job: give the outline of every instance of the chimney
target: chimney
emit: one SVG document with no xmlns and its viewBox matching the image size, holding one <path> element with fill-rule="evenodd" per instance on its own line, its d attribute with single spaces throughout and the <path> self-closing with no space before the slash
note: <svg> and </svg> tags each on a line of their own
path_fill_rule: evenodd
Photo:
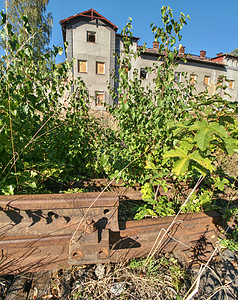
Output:
<svg viewBox="0 0 238 300">
<path fill-rule="evenodd" d="M 153 44 L 153 49 L 159 49 L 159 42 L 154 41 Z"/>
<path fill-rule="evenodd" d="M 206 51 L 202 50 L 200 52 L 200 58 L 206 58 Z"/>
<path fill-rule="evenodd" d="M 223 55 L 223 53 L 218 53 L 217 56 L 218 57 Z"/>
<path fill-rule="evenodd" d="M 182 45 L 179 49 L 179 54 L 184 54 L 185 52 L 185 47 L 183 46 Z"/>
</svg>

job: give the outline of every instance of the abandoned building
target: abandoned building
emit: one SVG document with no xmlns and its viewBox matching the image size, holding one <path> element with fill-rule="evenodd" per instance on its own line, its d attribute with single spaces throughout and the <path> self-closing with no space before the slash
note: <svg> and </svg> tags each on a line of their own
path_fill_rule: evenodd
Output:
<svg viewBox="0 0 238 300">
<path fill-rule="evenodd" d="M 86 84 L 89 93 L 90 99 L 95 99 L 92 103 L 92 109 L 104 110 L 103 103 L 108 103 L 112 105 L 113 101 L 108 91 L 108 83 L 110 83 L 111 87 L 115 87 L 115 81 L 111 76 L 112 71 L 117 69 L 114 52 L 120 54 L 123 50 L 123 37 L 117 33 L 118 27 L 93 9 L 91 9 L 59 21 L 62 28 L 63 40 L 68 43 L 67 54 L 67 60 L 76 59 L 72 70 L 74 78 L 80 76 Z M 210 94 L 214 93 L 219 82 L 218 81 L 219 76 L 224 75 L 230 81 L 226 83 L 227 85 L 227 91 L 231 96 L 231 101 L 238 101 L 238 57 L 227 54 L 219 53 L 217 57 L 211 58 L 206 57 L 206 51 L 200 50 L 200 56 L 190 54 L 186 56 L 187 62 L 180 61 L 175 73 L 175 81 L 182 81 L 182 72 L 187 72 L 190 84 L 196 85 L 196 89 L 198 93 L 207 89 Z M 128 72 L 128 77 L 132 78 L 133 69 L 137 68 L 144 85 L 153 84 L 154 74 L 146 72 L 145 68 L 150 67 L 159 59 L 158 47 L 158 43 L 154 41 L 152 49 L 146 48 L 137 59 L 132 61 L 132 70 Z M 133 50 L 137 50 L 139 38 L 132 37 L 133 46 Z M 180 47 L 179 54 L 181 57 L 185 55 L 185 47 Z"/>
</svg>

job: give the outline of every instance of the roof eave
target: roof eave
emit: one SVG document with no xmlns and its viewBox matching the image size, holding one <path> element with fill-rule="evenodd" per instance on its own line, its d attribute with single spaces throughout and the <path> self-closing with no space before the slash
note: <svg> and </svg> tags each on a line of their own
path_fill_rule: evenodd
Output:
<svg viewBox="0 0 238 300">
<path fill-rule="evenodd" d="M 68 22 L 73 19 L 78 17 L 82 17 L 91 18 L 91 20 L 95 19 L 99 19 L 106 22 L 107 23 L 111 26 L 113 30 L 117 31 L 118 29 L 118 27 L 93 9 L 88 9 L 90 10 L 87 10 L 78 14 L 76 14 L 70 17 L 60 20 L 61 27 L 62 26 L 67 22 Z M 86 13 L 90 13 L 88 12 L 92 13 L 90 15 L 86 15 Z M 94 13 L 98 15 L 99 16 L 95 16 Z"/>
<path fill-rule="evenodd" d="M 183 58 L 190 61 L 205 64 L 210 64 L 222 67 L 225 67 L 226 65 L 222 63 L 220 63 L 210 60 L 206 59 L 206 60 L 201 59 L 189 56 L 189 54 L 179 54 L 178 56 L 179 58 Z M 154 49 L 148 49 L 148 48 L 143 52 L 140 54 L 146 54 L 156 56 L 163 56 L 166 54 L 164 53 L 160 53 Z M 148 50 L 152 50 L 153 51 L 148 51 Z M 141 47 L 142 49 L 142 46 L 138 46 Z"/>
</svg>

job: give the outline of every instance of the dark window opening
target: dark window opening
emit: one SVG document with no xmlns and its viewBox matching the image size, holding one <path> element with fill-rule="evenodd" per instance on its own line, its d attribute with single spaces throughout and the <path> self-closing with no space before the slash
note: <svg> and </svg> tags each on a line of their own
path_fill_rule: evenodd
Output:
<svg viewBox="0 0 238 300">
<path fill-rule="evenodd" d="M 140 78 L 143 79 L 147 79 L 147 72 L 145 68 L 141 68 L 140 71 Z"/>
<path fill-rule="evenodd" d="M 87 42 L 90 42 L 95 43 L 96 41 L 96 33 L 94 32 L 89 32 L 88 30 L 87 35 Z"/>
</svg>

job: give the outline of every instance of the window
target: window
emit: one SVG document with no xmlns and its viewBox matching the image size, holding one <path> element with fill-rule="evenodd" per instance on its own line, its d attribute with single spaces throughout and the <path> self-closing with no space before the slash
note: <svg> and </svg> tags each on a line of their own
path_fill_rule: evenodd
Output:
<svg viewBox="0 0 238 300">
<path fill-rule="evenodd" d="M 175 72 L 174 77 L 175 82 L 181 82 L 181 72 Z"/>
<path fill-rule="evenodd" d="M 98 106 L 103 106 L 104 100 L 104 92 L 98 91 L 96 93 L 95 105 Z"/>
<path fill-rule="evenodd" d="M 234 89 L 234 80 L 230 80 L 229 83 L 229 89 Z"/>
<path fill-rule="evenodd" d="M 95 43 L 96 41 L 96 33 L 95 32 L 87 31 L 87 42 L 90 42 Z"/>
<path fill-rule="evenodd" d="M 78 72 L 82 73 L 86 73 L 87 71 L 87 61 L 85 60 L 78 60 Z"/>
<path fill-rule="evenodd" d="M 203 81 L 204 86 L 209 86 L 210 82 L 210 76 L 204 76 L 204 83 Z"/>
<path fill-rule="evenodd" d="M 197 75 L 193 74 L 191 74 L 190 77 L 190 84 L 193 85 L 194 85 L 197 79 Z"/>
<path fill-rule="evenodd" d="M 105 74 L 105 63 L 103 62 L 96 62 L 96 74 Z"/>
<path fill-rule="evenodd" d="M 143 79 L 147 79 L 148 78 L 148 74 L 145 68 L 141 68 L 140 71 L 140 78 Z"/>
</svg>

